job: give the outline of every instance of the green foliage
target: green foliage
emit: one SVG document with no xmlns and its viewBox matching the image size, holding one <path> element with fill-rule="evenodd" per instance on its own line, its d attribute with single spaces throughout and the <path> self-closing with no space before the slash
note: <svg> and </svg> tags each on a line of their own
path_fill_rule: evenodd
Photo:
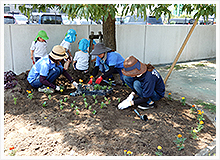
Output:
<svg viewBox="0 0 220 160">
<path fill-rule="evenodd" d="M 177 145 L 178 150 L 180 150 L 184 149 L 183 142 L 184 144 L 184 141 L 188 138 L 179 137 L 177 136 L 176 140 L 172 141 L 175 142 Z"/>
<path fill-rule="evenodd" d="M 94 111 L 91 113 L 96 114 L 96 110 L 92 110 Z"/>
<path fill-rule="evenodd" d="M 66 102 L 68 98 L 66 96 L 64 99 L 64 102 Z"/>
<path fill-rule="evenodd" d="M 103 102 L 101 102 L 101 107 L 100 105 L 101 109 L 105 106 L 105 103 Z"/>
<path fill-rule="evenodd" d="M 195 128 L 194 130 L 192 126 L 191 128 L 191 131 L 190 132 L 192 136 L 193 139 L 197 140 L 198 139 L 197 132 L 198 132 Z"/>
<path fill-rule="evenodd" d="M 98 95 L 92 95 L 95 100 L 97 96 Z"/>
<path fill-rule="evenodd" d="M 42 106 L 45 107 L 47 106 L 46 101 L 42 103 Z"/>
<path fill-rule="evenodd" d="M 96 98 L 95 100 L 95 104 L 99 103 L 98 102 Z"/>
<path fill-rule="evenodd" d="M 137 16 L 142 15 L 140 16 L 146 18 L 147 14 L 147 9 L 151 10 L 150 11 L 150 15 L 154 15 L 157 19 L 163 15 L 168 16 L 169 20 L 171 16 L 171 12 L 168 8 L 173 4 L 31 4 L 32 8 L 28 8 L 25 4 L 19 4 L 19 10 L 23 13 L 29 17 L 30 17 L 31 11 L 38 8 L 38 12 L 46 12 L 46 9 L 50 8 L 52 9 L 57 8 L 55 9 L 60 9 L 61 12 L 68 14 L 69 18 L 70 18 L 74 19 L 76 16 L 81 18 L 83 17 L 87 19 L 87 21 L 90 17 L 95 20 L 103 19 L 104 23 L 106 21 L 109 15 L 110 15 L 113 20 L 118 13 L 117 7 L 118 8 L 122 8 L 122 12 L 121 16 L 125 16 L 129 14 L 134 15 L 132 14 L 137 14 Z M 174 6 L 177 10 L 177 6 L 180 5 L 181 7 L 181 11 L 183 12 L 185 11 L 187 15 L 191 14 L 194 10 L 197 13 L 194 15 L 194 19 L 199 19 L 200 16 L 203 16 L 205 20 L 208 20 L 208 16 L 213 14 L 216 18 L 216 4 L 174 4 Z"/>
<path fill-rule="evenodd" d="M 12 96 L 13 96 L 14 103 L 16 106 L 17 103 L 17 99 L 19 98 L 15 98 L 13 94 Z"/>
<path fill-rule="evenodd" d="M 51 95 L 49 93 L 48 97 L 49 101 L 51 99 Z"/>
<path fill-rule="evenodd" d="M 216 105 L 215 105 L 211 103 L 204 102 L 201 100 L 199 100 L 195 103 L 198 105 L 200 105 L 204 107 L 204 109 L 208 109 L 210 112 L 215 113 L 216 113 Z"/>
</svg>

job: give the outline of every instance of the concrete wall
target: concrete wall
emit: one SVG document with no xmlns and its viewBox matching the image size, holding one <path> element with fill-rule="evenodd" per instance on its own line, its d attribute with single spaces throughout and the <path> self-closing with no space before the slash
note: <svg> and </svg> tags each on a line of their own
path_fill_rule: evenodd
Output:
<svg viewBox="0 0 220 160">
<path fill-rule="evenodd" d="M 131 55 L 133 55 L 143 62 L 145 63 L 162 64 L 172 63 L 191 26 L 166 26 L 168 25 L 159 26 L 131 25 L 116 25 L 116 39 L 117 51 L 125 58 Z M 50 52 L 54 45 L 60 44 L 64 37 L 64 36 L 68 29 L 72 28 L 76 30 L 78 35 L 76 42 L 72 44 L 71 48 L 73 56 L 78 46 L 77 41 L 82 38 L 88 38 L 91 31 L 92 31 L 96 34 L 102 29 L 102 25 L 4 25 L 4 72 L 12 69 L 17 75 L 31 68 L 32 64 L 30 57 L 30 47 L 32 42 L 35 38 L 39 30 L 45 30 L 49 36 L 48 45 L 48 53 Z M 194 31 L 185 49 L 180 57 L 179 61 L 184 61 L 216 57 L 216 26 L 197 26 Z"/>
</svg>

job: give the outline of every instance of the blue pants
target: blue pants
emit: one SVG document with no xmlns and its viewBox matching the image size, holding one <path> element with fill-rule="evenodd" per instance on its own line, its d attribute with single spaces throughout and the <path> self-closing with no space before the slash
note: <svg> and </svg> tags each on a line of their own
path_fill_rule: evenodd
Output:
<svg viewBox="0 0 220 160">
<path fill-rule="evenodd" d="M 143 88 L 141 86 L 141 82 L 139 80 L 135 79 L 135 77 L 124 76 L 124 80 L 125 82 L 131 89 L 136 91 L 138 96 L 142 98 L 143 98 Z M 161 97 L 154 91 L 153 95 L 150 97 L 149 96 L 149 101 L 146 103 L 150 103 L 152 101 L 157 101 L 161 99 Z"/>
<path fill-rule="evenodd" d="M 53 83 L 56 79 L 57 78 L 62 74 L 63 70 L 59 67 L 55 67 L 50 70 L 48 75 L 46 79 L 48 81 L 51 83 Z M 40 76 L 39 74 L 37 78 L 36 76 L 36 78 L 31 84 L 31 86 L 35 87 L 33 88 L 38 88 L 42 86 L 43 85 L 40 81 Z"/>
<path fill-rule="evenodd" d="M 40 59 L 42 58 L 40 57 L 35 57 L 35 63 Z"/>
<path fill-rule="evenodd" d="M 123 85 L 125 83 L 124 79 L 124 75 L 122 73 L 121 68 L 114 68 L 113 74 L 114 72 L 114 74 L 118 73 L 120 76 L 121 81 L 122 79 Z M 99 68 L 102 73 L 105 73 L 105 70 L 102 64 L 101 66 L 100 64 Z M 107 78 L 111 78 L 114 76 L 112 75 L 111 75 Z"/>
</svg>

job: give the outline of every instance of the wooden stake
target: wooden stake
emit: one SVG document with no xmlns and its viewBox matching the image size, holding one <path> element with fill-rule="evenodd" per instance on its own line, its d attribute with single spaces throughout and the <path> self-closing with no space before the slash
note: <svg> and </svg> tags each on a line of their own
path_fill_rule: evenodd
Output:
<svg viewBox="0 0 220 160">
<path fill-rule="evenodd" d="M 166 82 L 169 77 L 171 73 L 179 58 L 187 43 L 189 39 L 197 24 L 198 20 L 196 19 L 187 36 L 184 41 L 184 42 L 181 47 L 172 65 L 164 81 L 165 85 L 166 83 Z"/>
</svg>

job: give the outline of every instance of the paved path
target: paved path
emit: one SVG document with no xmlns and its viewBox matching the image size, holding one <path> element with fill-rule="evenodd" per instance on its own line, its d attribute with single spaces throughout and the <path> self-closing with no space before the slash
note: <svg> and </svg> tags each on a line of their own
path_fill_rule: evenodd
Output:
<svg viewBox="0 0 220 160">
<path fill-rule="evenodd" d="M 195 104 L 198 100 L 200 100 L 204 102 L 212 103 L 216 105 L 216 63 L 215 59 L 211 59 L 213 60 L 205 60 L 193 62 L 183 63 L 177 63 L 176 65 L 180 66 L 179 69 L 174 69 L 171 74 L 166 83 L 166 93 L 165 97 L 167 97 L 168 93 L 171 92 L 173 98 L 179 100 L 183 97 L 185 97 L 187 102 L 191 104 Z M 155 66 L 156 68 L 160 73 L 164 80 L 169 70 L 167 66 Z M 204 106 L 199 106 L 197 107 L 201 107 L 210 118 L 213 122 L 215 125 L 215 119 L 216 115 L 209 112 L 202 107 Z"/>
<path fill-rule="evenodd" d="M 178 69 L 174 69 L 171 74 L 167 81 L 166 86 L 166 90 L 167 92 L 171 92 L 174 97 L 180 98 L 183 96 L 187 99 L 199 99 L 204 101 L 207 102 L 216 104 L 216 80 L 215 82 L 216 76 L 216 65 L 214 60 L 210 61 L 201 61 L 185 63 L 180 63 L 176 64 L 183 68 Z M 160 73 L 164 80 L 169 70 L 166 66 L 162 66 L 164 67 L 156 67 Z"/>
</svg>

